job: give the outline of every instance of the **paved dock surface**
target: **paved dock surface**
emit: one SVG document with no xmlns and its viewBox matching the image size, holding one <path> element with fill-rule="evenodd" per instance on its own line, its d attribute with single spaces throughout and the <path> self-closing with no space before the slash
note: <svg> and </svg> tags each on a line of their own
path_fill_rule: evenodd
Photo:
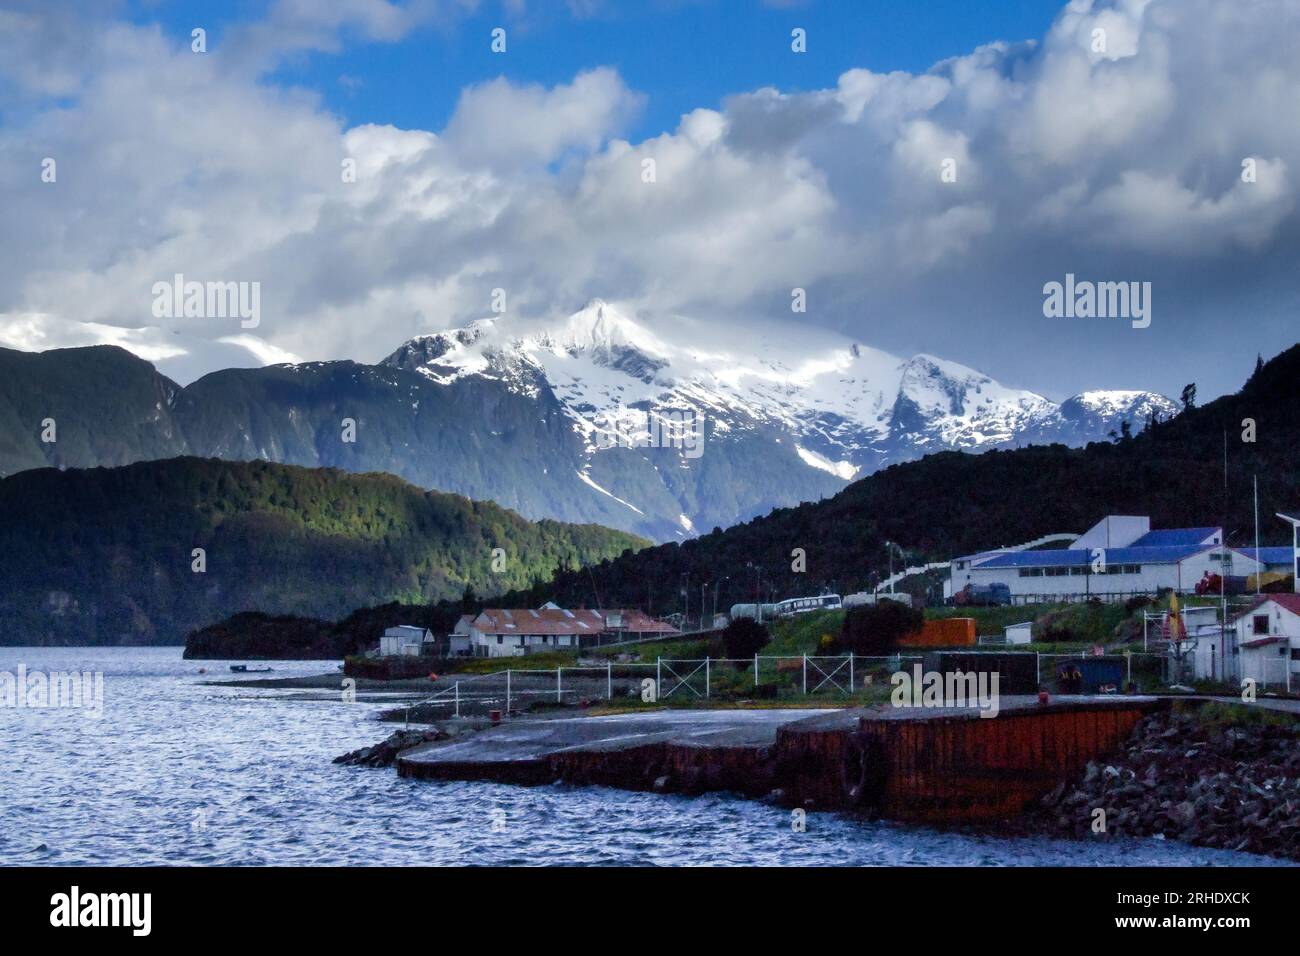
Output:
<svg viewBox="0 0 1300 956">
<path fill-rule="evenodd" d="M 608 752 L 656 744 L 718 748 L 765 747 L 773 745 L 779 728 L 803 721 L 831 721 L 849 728 L 855 725 L 860 711 L 836 710 L 768 709 L 760 710 L 668 710 L 634 714 L 521 720 L 508 722 L 455 742 L 431 744 L 405 752 L 400 760 L 411 765 L 510 763 L 535 762 L 556 754 L 575 751 Z"/>
</svg>

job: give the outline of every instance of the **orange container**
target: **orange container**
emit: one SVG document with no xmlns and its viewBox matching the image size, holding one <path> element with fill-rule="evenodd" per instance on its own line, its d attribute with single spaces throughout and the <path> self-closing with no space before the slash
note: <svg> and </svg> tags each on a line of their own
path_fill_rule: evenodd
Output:
<svg viewBox="0 0 1300 956">
<path fill-rule="evenodd" d="M 903 647 L 959 647 L 976 645 L 976 623 L 973 618 L 961 617 L 925 620 L 921 630 L 906 637 L 899 644 Z"/>
</svg>

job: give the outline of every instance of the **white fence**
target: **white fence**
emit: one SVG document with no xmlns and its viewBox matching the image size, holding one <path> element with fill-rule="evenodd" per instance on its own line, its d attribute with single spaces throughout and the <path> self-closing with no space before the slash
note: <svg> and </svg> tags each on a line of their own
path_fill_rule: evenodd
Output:
<svg viewBox="0 0 1300 956">
<path fill-rule="evenodd" d="M 744 685 L 756 689 L 767 685 L 805 695 L 826 694 L 851 695 L 874 682 L 876 672 L 884 670 L 892 673 L 921 660 L 918 655 L 863 656 L 853 654 L 841 656 L 793 656 L 755 655 L 751 658 L 657 659 L 653 662 L 561 666 L 553 669 L 510 668 L 480 675 L 457 676 L 450 684 L 428 697 L 406 706 L 408 723 L 412 707 L 445 708 L 448 715 L 499 710 L 506 712 L 539 701 L 561 704 L 601 699 L 612 700 L 617 693 L 641 695 L 649 678 L 653 700 L 660 701 L 675 697 L 712 698 L 724 683 L 729 691 L 738 690 L 737 679 L 743 671 Z"/>
<path fill-rule="evenodd" d="M 1289 654 L 1285 657 L 1270 658 L 1266 657 L 1259 657 L 1255 660 L 1242 665 L 1242 679 L 1253 679 L 1257 687 L 1276 690 L 1281 689 L 1290 694 L 1294 685 L 1300 690 L 1300 677 L 1293 676 Z"/>
<path fill-rule="evenodd" d="M 751 658 L 658 658 L 653 662 L 616 663 L 564 666 L 551 669 L 510 668 L 486 674 L 459 676 L 434 694 L 407 706 L 408 721 L 412 707 L 445 708 L 448 715 L 499 710 L 506 712 L 540 701 L 559 705 L 648 693 L 650 702 L 687 698 L 707 700 L 722 692 L 732 696 L 751 688 L 757 697 L 774 696 L 781 690 L 798 695 L 851 696 L 876 683 L 876 676 L 897 673 L 923 661 L 918 653 L 870 657 L 851 654 L 830 656 L 755 655 Z M 1166 682 L 1170 676 L 1168 655 L 1135 653 L 1094 658 L 1124 661 L 1124 683 L 1131 683 L 1135 666 Z M 1056 661 L 1094 659 L 1088 654 L 1036 654 L 1036 682 L 1040 687 L 1056 679 Z M 1279 671 L 1272 683 L 1284 683 L 1287 677 Z"/>
</svg>

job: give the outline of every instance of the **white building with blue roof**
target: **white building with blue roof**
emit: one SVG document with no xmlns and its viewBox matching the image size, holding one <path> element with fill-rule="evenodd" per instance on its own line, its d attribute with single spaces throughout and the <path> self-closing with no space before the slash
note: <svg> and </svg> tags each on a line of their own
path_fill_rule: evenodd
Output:
<svg viewBox="0 0 1300 956">
<path fill-rule="evenodd" d="M 1224 548 L 1221 528 L 1215 527 L 1151 530 L 1149 516 L 1108 515 L 1064 548 L 1037 550 L 997 550 L 953 559 L 951 590 L 1005 583 L 1016 603 L 1084 600 L 1094 597 L 1104 600 L 1121 600 L 1138 595 L 1153 595 L 1164 588 L 1190 594 L 1206 574 L 1249 575 L 1264 570 L 1265 564 L 1244 549 Z"/>
</svg>

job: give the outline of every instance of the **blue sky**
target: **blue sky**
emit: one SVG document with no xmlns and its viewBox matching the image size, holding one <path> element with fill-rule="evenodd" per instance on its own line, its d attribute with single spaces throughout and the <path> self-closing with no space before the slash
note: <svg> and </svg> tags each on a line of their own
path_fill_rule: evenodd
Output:
<svg viewBox="0 0 1300 956">
<path fill-rule="evenodd" d="M 513 81 L 550 86 L 570 80 L 579 71 L 602 65 L 615 67 L 629 87 L 646 94 L 645 109 L 625 134 L 637 141 L 674 128 L 681 115 L 698 107 L 719 107 L 728 95 L 768 86 L 795 93 L 831 87 L 845 70 L 866 66 L 877 72 L 925 72 L 933 63 L 995 40 L 1023 40 L 1042 36 L 1060 9 L 1059 0 L 1002 0 L 992 4 L 961 0 L 840 0 L 777 6 L 751 0 L 659 0 L 606 2 L 592 15 L 576 15 L 560 0 L 534 3 L 521 15 L 493 1 L 447 25 L 426 25 L 395 42 L 369 41 L 345 30 L 339 51 L 299 53 L 268 77 L 271 82 L 310 88 L 349 125 L 364 123 L 392 124 L 404 128 L 441 129 L 452 113 L 462 88 L 507 74 Z M 131 15 L 140 24 L 158 23 L 180 41 L 196 26 L 205 26 L 216 46 L 226 25 L 264 15 L 266 4 L 240 0 L 224 7 L 216 20 L 211 2 L 138 2 Z M 488 43 L 492 29 L 507 29 L 508 55 L 492 54 Z M 795 26 L 807 30 L 808 54 L 792 56 L 790 33 Z"/>
<path fill-rule="evenodd" d="M 492 289 L 510 290 L 511 324 L 554 324 L 600 297 L 654 330 L 683 318 L 699 342 L 746 343 L 764 323 L 873 346 L 894 356 L 937 355 L 1058 400 L 1087 389 L 1156 389 L 1173 396 L 1194 380 L 1204 398 L 1238 388 L 1256 361 L 1295 344 L 1300 295 L 1294 260 L 1300 241 L 1300 125 L 1283 121 L 1300 101 L 1300 6 L 1287 0 L 1054 0 L 792 3 L 788 0 L 476 0 L 275 0 L 271 2 L 12 0 L 0 10 L 0 238 L 0 345 L 30 350 L 108 342 L 130 348 L 184 382 L 219 367 L 299 360 L 378 360 L 408 338 L 485 318 Z M 257 329 L 156 321 L 147 290 L 175 273 L 261 283 L 265 319 Z M 1043 289 L 1071 275 L 1095 283 L 1151 283 L 1152 321 L 1047 316 Z M 57 190 L 30 175 L 49 156 L 61 163 Z M 209 30 L 208 54 L 194 56 L 187 40 L 195 25 Z M 807 30 L 808 53 L 790 52 L 790 30 Z M 507 54 L 490 52 L 491 30 L 507 29 Z M 640 176 L 647 159 L 660 164 L 653 189 Z M 340 181 L 345 157 L 361 171 L 351 186 Z M 793 289 L 806 289 L 807 312 L 791 312 Z"/>
</svg>

